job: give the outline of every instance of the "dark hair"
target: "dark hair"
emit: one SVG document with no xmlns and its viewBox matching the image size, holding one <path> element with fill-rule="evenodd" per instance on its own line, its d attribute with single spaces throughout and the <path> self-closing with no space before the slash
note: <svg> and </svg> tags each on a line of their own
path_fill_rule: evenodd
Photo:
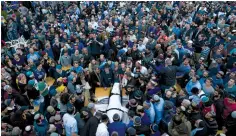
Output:
<svg viewBox="0 0 236 136">
<path fill-rule="evenodd" d="M 63 93 L 60 98 L 61 103 L 65 105 L 65 103 L 66 105 L 69 100 L 70 95 L 67 93 Z"/>
<path fill-rule="evenodd" d="M 195 87 L 191 89 L 191 92 L 194 94 L 198 94 L 199 90 L 197 87 Z"/>
<path fill-rule="evenodd" d="M 67 109 L 67 113 L 72 114 L 73 114 L 75 110 L 74 107 L 68 107 Z"/>
<path fill-rule="evenodd" d="M 101 117 L 101 121 L 103 122 L 107 122 L 109 119 L 107 115 L 105 114 L 104 113 Z"/>
</svg>

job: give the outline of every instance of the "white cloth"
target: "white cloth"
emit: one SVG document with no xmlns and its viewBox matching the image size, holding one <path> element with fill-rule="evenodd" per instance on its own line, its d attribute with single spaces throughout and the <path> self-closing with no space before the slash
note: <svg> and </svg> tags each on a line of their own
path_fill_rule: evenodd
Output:
<svg viewBox="0 0 236 136">
<path fill-rule="evenodd" d="M 142 66 L 140 72 L 141 74 L 146 75 L 148 74 L 148 71 L 146 67 Z M 134 69 L 134 73 L 136 73 L 136 66 Z"/>
<path fill-rule="evenodd" d="M 109 132 L 108 132 L 106 124 L 102 122 L 102 123 L 99 124 L 97 129 L 96 136 L 109 136 Z"/>
<path fill-rule="evenodd" d="M 77 122 L 75 118 L 71 115 L 67 113 L 63 116 L 63 123 L 65 128 L 66 136 L 70 136 L 74 133 L 76 133 L 77 135 L 78 131 Z"/>
</svg>

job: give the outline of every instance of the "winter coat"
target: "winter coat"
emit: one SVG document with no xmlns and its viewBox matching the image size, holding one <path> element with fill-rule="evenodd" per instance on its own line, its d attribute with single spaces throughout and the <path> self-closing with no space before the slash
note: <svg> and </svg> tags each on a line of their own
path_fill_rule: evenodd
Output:
<svg viewBox="0 0 236 136">
<path fill-rule="evenodd" d="M 168 131 L 170 135 L 171 133 L 171 136 L 190 136 L 191 130 L 191 123 L 189 121 L 185 122 L 182 122 L 182 123 L 178 125 L 174 125 L 173 121 L 172 120 L 168 126 Z"/>
</svg>

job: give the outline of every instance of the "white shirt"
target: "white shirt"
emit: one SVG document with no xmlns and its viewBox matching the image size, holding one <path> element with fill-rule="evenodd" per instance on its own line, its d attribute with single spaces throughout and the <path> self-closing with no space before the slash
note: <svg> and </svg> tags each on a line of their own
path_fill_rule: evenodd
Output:
<svg viewBox="0 0 236 136">
<path fill-rule="evenodd" d="M 77 122 L 75 118 L 71 115 L 67 113 L 63 116 L 63 124 L 65 128 L 66 136 L 70 136 L 73 134 L 71 133 L 76 133 L 77 135 L 78 131 Z"/>
<path fill-rule="evenodd" d="M 146 46 L 143 44 L 139 45 L 138 44 L 138 49 L 141 53 L 142 52 L 146 49 Z"/>
<path fill-rule="evenodd" d="M 109 136 L 109 132 L 108 132 L 106 124 L 102 122 L 102 123 L 99 124 L 97 129 L 96 136 Z"/>
<path fill-rule="evenodd" d="M 114 27 L 113 26 L 111 27 L 108 26 L 106 29 L 107 33 L 108 31 L 109 33 L 114 31 Z"/>
</svg>

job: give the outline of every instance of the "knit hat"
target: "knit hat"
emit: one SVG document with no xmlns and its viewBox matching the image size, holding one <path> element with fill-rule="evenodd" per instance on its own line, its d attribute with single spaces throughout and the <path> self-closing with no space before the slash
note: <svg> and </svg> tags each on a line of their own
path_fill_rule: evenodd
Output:
<svg viewBox="0 0 236 136">
<path fill-rule="evenodd" d="M 119 113 L 118 115 L 117 113 L 113 115 L 113 121 L 119 121 L 120 119 Z"/>
<path fill-rule="evenodd" d="M 207 96 L 203 96 L 201 99 L 202 102 L 205 103 L 209 101 L 209 98 Z"/>
<path fill-rule="evenodd" d="M 151 103 L 148 101 L 144 101 L 143 104 L 143 106 L 151 107 Z"/>
<path fill-rule="evenodd" d="M 37 86 L 37 88 L 40 92 L 42 95 L 42 96 L 46 96 L 48 93 L 49 92 L 47 88 L 46 89 L 47 85 L 45 82 L 39 82 Z"/>
<path fill-rule="evenodd" d="M 94 108 L 95 106 L 95 104 L 93 103 L 89 103 L 87 107 L 90 109 Z"/>
<path fill-rule="evenodd" d="M 52 106 L 48 106 L 47 108 L 47 112 L 48 112 L 53 115 L 54 115 L 56 111 L 55 110 Z"/>
<path fill-rule="evenodd" d="M 22 132 L 20 128 L 18 127 L 14 127 L 11 133 L 11 136 L 17 136 L 21 135 L 21 131 Z"/>
<path fill-rule="evenodd" d="M 153 95 L 152 99 L 155 101 L 159 101 L 160 99 L 160 97 L 159 96 L 155 94 L 156 95 Z"/>
<path fill-rule="evenodd" d="M 135 136 L 136 134 L 136 129 L 132 128 L 134 127 L 130 127 L 127 129 L 127 133 L 131 136 Z"/>
<path fill-rule="evenodd" d="M 42 51 L 41 54 L 43 56 L 47 53 L 44 51 Z"/>
<path fill-rule="evenodd" d="M 55 116 L 51 116 L 49 119 L 49 123 L 53 123 L 52 124 L 55 122 Z"/>
<path fill-rule="evenodd" d="M 137 99 L 141 99 L 143 94 L 141 90 L 136 90 L 134 93 L 134 98 Z"/>
<path fill-rule="evenodd" d="M 5 85 L 4 88 L 5 91 L 11 88 L 11 86 L 7 85 Z"/>
<path fill-rule="evenodd" d="M 72 75 L 68 76 L 68 81 L 72 81 L 74 77 L 75 76 Z"/>
<path fill-rule="evenodd" d="M 59 136 L 59 134 L 54 132 L 49 135 L 51 136 Z"/>
<path fill-rule="evenodd" d="M 232 118 L 236 119 L 236 111 L 233 111 L 231 114 Z"/>
<path fill-rule="evenodd" d="M 61 65 L 57 65 L 56 68 L 57 69 L 62 69 L 62 66 Z"/>
<path fill-rule="evenodd" d="M 41 115 L 38 113 L 34 116 L 34 120 L 38 120 L 39 119 Z"/>
<path fill-rule="evenodd" d="M 62 115 L 58 114 L 57 115 L 56 114 L 54 118 L 55 120 L 56 121 L 60 121 L 61 120 L 61 116 Z"/>
<path fill-rule="evenodd" d="M 156 124 L 151 124 L 151 128 L 153 132 L 156 132 L 158 129 L 158 125 Z"/>
<path fill-rule="evenodd" d="M 31 77 L 29 78 L 33 77 L 33 72 L 29 71 L 26 73 L 26 76 Z"/>
<path fill-rule="evenodd" d="M 129 102 L 129 106 L 133 107 L 137 107 L 138 105 L 137 101 L 134 99 L 130 99 Z"/>
<path fill-rule="evenodd" d="M 29 86 L 35 86 L 35 80 L 29 80 L 28 83 Z"/>
<path fill-rule="evenodd" d="M 10 107 L 12 100 L 13 99 L 6 99 L 4 102 L 4 103 L 7 107 L 7 110 L 12 110 L 14 108 Z"/>
<path fill-rule="evenodd" d="M 29 125 L 25 127 L 25 131 L 29 132 L 31 130 L 31 126 Z"/>
<path fill-rule="evenodd" d="M 134 119 L 134 126 L 141 126 L 141 118 L 139 116 L 135 116 Z"/>
</svg>

